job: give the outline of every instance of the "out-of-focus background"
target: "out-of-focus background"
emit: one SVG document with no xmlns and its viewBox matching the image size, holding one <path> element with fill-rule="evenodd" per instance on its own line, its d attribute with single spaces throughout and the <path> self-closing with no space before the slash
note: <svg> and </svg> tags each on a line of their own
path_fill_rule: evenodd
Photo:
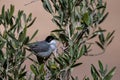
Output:
<svg viewBox="0 0 120 80">
<path fill-rule="evenodd" d="M 74 75 L 79 77 L 79 80 L 83 79 L 84 76 L 91 76 L 90 73 L 90 66 L 91 64 L 95 64 L 97 67 L 98 60 L 101 60 L 104 64 L 108 64 L 108 68 L 110 69 L 115 66 L 117 67 L 116 72 L 112 80 L 120 80 L 120 49 L 120 8 L 120 0 L 105 0 L 103 1 L 107 1 L 107 11 L 109 12 L 109 16 L 107 18 L 102 24 L 101 26 L 109 31 L 115 30 L 116 31 L 114 35 L 115 35 L 115 37 L 113 41 L 107 49 L 105 53 L 105 54 L 98 56 L 90 57 L 86 56 L 81 58 L 79 61 L 83 62 L 83 65 L 79 67 L 75 68 L 73 73 Z M 28 35 L 34 34 L 32 33 L 37 29 L 39 29 L 39 32 L 33 41 L 43 40 L 44 38 L 50 34 L 50 31 L 56 28 L 57 28 L 56 25 L 53 24 L 51 20 L 52 16 L 43 9 L 41 1 L 38 1 L 29 5 L 25 6 L 25 4 L 26 4 L 32 1 L 33 0 L 0 0 L 0 11 L 3 5 L 5 5 L 7 9 L 8 7 L 9 9 L 10 4 L 16 5 L 15 6 L 16 13 L 20 8 L 20 10 L 24 10 L 24 12 L 28 14 L 31 13 L 32 13 L 34 17 L 37 17 L 37 19 L 29 31 Z M 26 65 L 28 65 L 28 69 L 29 71 L 29 66 L 30 62 L 26 62 Z"/>
</svg>

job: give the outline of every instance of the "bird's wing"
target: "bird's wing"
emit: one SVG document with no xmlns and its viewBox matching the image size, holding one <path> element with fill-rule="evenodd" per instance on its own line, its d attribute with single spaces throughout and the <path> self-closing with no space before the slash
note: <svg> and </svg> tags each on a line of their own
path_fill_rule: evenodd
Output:
<svg viewBox="0 0 120 80">
<path fill-rule="evenodd" d="M 38 41 L 40 42 L 31 43 L 33 44 L 29 45 L 30 49 L 36 53 L 41 52 L 47 52 L 49 50 L 50 46 L 47 42 L 43 41 Z"/>
</svg>

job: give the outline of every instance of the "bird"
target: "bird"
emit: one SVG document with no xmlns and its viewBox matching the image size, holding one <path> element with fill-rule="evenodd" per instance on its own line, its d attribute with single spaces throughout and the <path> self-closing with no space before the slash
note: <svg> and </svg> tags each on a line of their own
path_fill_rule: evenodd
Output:
<svg viewBox="0 0 120 80">
<path fill-rule="evenodd" d="M 56 48 L 56 41 L 54 37 L 52 36 L 47 36 L 45 40 L 41 41 L 34 42 L 28 45 L 29 49 L 30 47 L 30 51 L 32 51 L 36 56 L 39 63 L 40 64 L 44 63 L 50 56 Z"/>
</svg>

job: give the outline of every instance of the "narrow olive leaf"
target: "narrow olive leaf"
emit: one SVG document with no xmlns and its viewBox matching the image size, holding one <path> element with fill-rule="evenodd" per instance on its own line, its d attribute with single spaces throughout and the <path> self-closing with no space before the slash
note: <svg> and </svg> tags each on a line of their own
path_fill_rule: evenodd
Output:
<svg viewBox="0 0 120 80">
<path fill-rule="evenodd" d="M 20 10 L 18 12 L 18 19 L 19 21 L 24 13 L 24 11 Z"/>
<path fill-rule="evenodd" d="M 64 17 L 64 13 L 61 11 L 59 12 L 60 16 L 60 21 L 61 25 L 63 25 Z"/>
<path fill-rule="evenodd" d="M 56 29 L 51 32 L 61 32 L 66 30 L 63 29 Z"/>
<path fill-rule="evenodd" d="M 94 38 L 98 35 L 94 33 L 89 39 L 90 39 Z"/>
<path fill-rule="evenodd" d="M 83 30 L 83 28 L 79 26 L 80 27 L 75 28 L 78 30 Z"/>
<path fill-rule="evenodd" d="M 70 79 L 75 80 L 73 76 L 70 77 L 72 78 Z"/>
<path fill-rule="evenodd" d="M 97 76 L 100 78 L 100 74 L 99 73 L 93 64 L 92 67 Z"/>
<path fill-rule="evenodd" d="M 105 38 L 103 33 L 102 31 L 100 35 L 99 33 L 99 40 L 102 45 L 106 44 L 105 43 Z"/>
<path fill-rule="evenodd" d="M 29 40 L 29 36 L 25 37 L 25 38 L 23 42 L 23 44 L 29 44 L 27 43 L 31 40 Z"/>
<path fill-rule="evenodd" d="M 103 73 L 104 69 L 102 62 L 99 60 L 98 62 L 101 73 L 102 71 Z"/>
<path fill-rule="evenodd" d="M 53 13 L 53 10 L 49 0 L 43 0 L 42 3 L 43 1 L 43 6 L 47 12 L 48 11 L 49 13 Z"/>
<path fill-rule="evenodd" d="M 54 58 L 56 62 L 62 66 L 63 64 L 64 63 L 57 58 Z"/>
<path fill-rule="evenodd" d="M 90 13 L 85 13 L 83 16 L 83 20 L 89 27 L 89 25 L 91 21 L 89 14 Z"/>
<path fill-rule="evenodd" d="M 101 14 L 104 15 L 106 8 L 107 3 L 105 1 L 104 6 L 105 8 L 102 9 Z"/>
<path fill-rule="evenodd" d="M 48 12 L 50 12 L 47 5 L 46 4 L 44 0 L 42 0 L 43 6 L 44 9 Z"/>
<path fill-rule="evenodd" d="M 106 32 L 106 30 L 104 29 L 99 28 L 99 30 L 95 31 L 95 34 L 100 34 L 104 32 Z"/>
<path fill-rule="evenodd" d="M 36 30 L 32 36 L 29 41 L 30 41 L 35 37 L 39 30 Z"/>
<path fill-rule="evenodd" d="M 98 80 L 99 77 L 100 79 L 100 74 L 99 73 L 96 69 L 94 65 L 91 64 L 91 73 L 94 79 L 94 80 Z"/>
<path fill-rule="evenodd" d="M 87 78 L 86 76 L 82 79 L 85 80 L 90 80 L 88 76 Z"/>
<path fill-rule="evenodd" d="M 115 68 L 114 66 L 104 78 L 103 80 L 111 80 L 112 78 L 115 73 L 116 66 Z"/>
<path fill-rule="evenodd" d="M 64 53 L 63 57 L 64 57 L 69 60 L 70 60 L 71 56 L 66 53 Z"/>
<path fill-rule="evenodd" d="M 112 37 L 115 32 L 115 31 L 114 29 L 111 33 L 109 32 L 106 37 L 107 42 L 111 37 Z"/>
<path fill-rule="evenodd" d="M 4 59 L 4 55 L 2 50 L 0 48 L 0 61 L 3 57 Z"/>
<path fill-rule="evenodd" d="M 31 64 L 33 65 L 30 65 L 30 68 L 35 75 L 38 75 L 38 71 L 35 65 Z"/>
<path fill-rule="evenodd" d="M 104 50 L 104 46 L 98 42 L 96 41 L 95 41 L 98 46 L 102 49 Z"/>
<path fill-rule="evenodd" d="M 27 28 L 25 27 L 23 31 L 19 34 L 18 40 L 22 42 L 23 42 L 26 36 Z"/>
<path fill-rule="evenodd" d="M 60 33 L 62 34 L 59 34 L 59 38 L 63 41 L 68 42 L 68 35 L 67 37 L 64 33 Z"/>
<path fill-rule="evenodd" d="M 98 6 L 97 9 L 99 10 L 107 7 L 103 6 Z"/>
<path fill-rule="evenodd" d="M 78 54 L 78 58 L 77 56 L 78 59 L 83 55 L 85 54 L 85 50 L 87 50 L 85 48 L 87 47 L 83 46 L 82 47 L 79 53 Z"/>
<path fill-rule="evenodd" d="M 105 20 L 109 13 L 108 12 L 101 18 L 103 19 L 99 20 L 98 24 L 100 24 Z"/>
<path fill-rule="evenodd" d="M 113 41 L 114 37 L 114 36 L 108 41 L 107 46 Z"/>
<path fill-rule="evenodd" d="M 42 65 L 39 65 L 39 73 L 42 73 L 44 69 L 44 64 L 40 64 Z"/>
<path fill-rule="evenodd" d="M 1 13 L 2 12 L 1 14 L 3 15 L 1 16 L 4 20 L 5 18 L 5 5 L 3 5 L 2 9 Z"/>
<path fill-rule="evenodd" d="M 36 16 L 31 22 L 31 23 L 27 25 L 27 29 L 28 28 L 32 25 L 33 25 L 34 21 L 35 23 L 36 18 Z"/>
<path fill-rule="evenodd" d="M 69 59 L 68 59 L 64 57 L 62 57 L 62 58 L 66 65 L 67 65 L 71 64 L 69 63 Z"/>
<path fill-rule="evenodd" d="M 12 33 L 6 32 L 7 34 L 12 40 L 17 41 L 17 39 L 16 39 L 14 34 Z"/>
<path fill-rule="evenodd" d="M 53 18 L 59 21 L 60 21 L 61 17 L 59 16 L 53 16 Z"/>
<path fill-rule="evenodd" d="M 7 66 L 8 68 L 7 60 L 5 59 L 4 59 L 2 68 L 3 67 L 6 71 Z"/>
<path fill-rule="evenodd" d="M 61 25 L 57 20 L 53 18 L 52 21 L 54 23 L 61 29 Z"/>
<path fill-rule="evenodd" d="M 31 21 L 32 17 L 32 13 L 31 12 L 28 16 L 27 21 L 26 19 L 27 22 Z"/>
<path fill-rule="evenodd" d="M 2 42 L 6 42 L 6 38 L 5 38 L 1 35 L 0 34 L 0 39 Z"/>
<path fill-rule="evenodd" d="M 70 36 L 72 36 L 74 32 L 74 26 L 72 26 L 72 23 L 69 27 L 70 32 Z"/>
<path fill-rule="evenodd" d="M 61 4 L 62 9 L 65 9 L 67 4 L 66 1 L 67 0 L 59 0 L 60 6 Z M 69 2 L 69 1 L 68 0 L 68 2 Z"/>
<path fill-rule="evenodd" d="M 12 18 L 14 11 L 14 6 L 12 5 L 10 5 L 10 18 Z"/>
<path fill-rule="evenodd" d="M 77 63 L 75 64 L 74 64 L 70 67 L 72 68 L 82 65 L 82 63 Z"/>
<path fill-rule="evenodd" d="M 24 72 L 20 74 L 19 75 L 18 79 L 23 79 L 21 78 L 25 77 L 27 72 Z"/>
<path fill-rule="evenodd" d="M 26 68 L 26 64 L 22 69 L 21 67 L 21 72 L 24 72 Z"/>
</svg>

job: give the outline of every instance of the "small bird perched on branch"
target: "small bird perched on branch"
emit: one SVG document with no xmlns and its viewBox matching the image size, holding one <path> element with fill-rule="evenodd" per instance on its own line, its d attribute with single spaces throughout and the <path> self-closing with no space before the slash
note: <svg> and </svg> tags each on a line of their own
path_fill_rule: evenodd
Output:
<svg viewBox="0 0 120 80">
<path fill-rule="evenodd" d="M 45 40 L 42 41 L 38 41 L 30 44 L 28 46 L 30 49 L 30 51 L 34 51 L 33 52 L 36 56 L 39 63 L 40 64 L 44 63 L 44 61 L 48 59 L 52 53 L 56 48 L 56 41 L 54 37 L 52 36 L 48 36 Z"/>
</svg>

